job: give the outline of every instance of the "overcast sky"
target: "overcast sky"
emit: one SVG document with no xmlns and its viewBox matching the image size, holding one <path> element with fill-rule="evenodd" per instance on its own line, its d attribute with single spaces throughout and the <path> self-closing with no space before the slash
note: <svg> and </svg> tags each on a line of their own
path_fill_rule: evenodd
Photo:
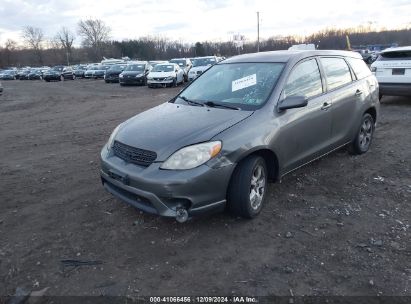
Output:
<svg viewBox="0 0 411 304">
<path fill-rule="evenodd" d="M 42 28 L 47 37 L 52 37 L 61 26 L 65 26 L 75 31 L 77 23 L 80 19 L 93 18 L 103 19 L 112 30 L 111 39 L 131 39 L 149 35 L 162 35 L 169 38 L 189 42 L 209 40 L 227 40 L 235 33 L 244 34 L 247 39 L 254 40 L 256 36 L 257 11 L 260 11 L 260 29 L 262 37 L 281 35 L 306 35 L 327 27 L 337 27 L 341 28 L 368 24 L 373 21 L 373 26 L 391 28 L 411 26 L 411 0 L 346 0 L 342 1 L 322 0 L 288 0 L 283 1 L 263 0 L 193 0 L 187 1 L 157 0 L 0 0 L 0 44 L 10 38 L 21 41 L 20 32 L 24 24 Z"/>
</svg>

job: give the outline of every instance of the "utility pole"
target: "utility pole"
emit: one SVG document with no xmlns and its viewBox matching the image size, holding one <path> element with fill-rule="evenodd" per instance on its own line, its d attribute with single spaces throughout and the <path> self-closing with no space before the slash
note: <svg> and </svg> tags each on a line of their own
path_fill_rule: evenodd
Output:
<svg viewBox="0 0 411 304">
<path fill-rule="evenodd" d="M 259 12 L 257 12 L 257 52 L 259 52 L 260 46 L 259 31 L 259 24 L 260 20 L 259 16 Z"/>
</svg>

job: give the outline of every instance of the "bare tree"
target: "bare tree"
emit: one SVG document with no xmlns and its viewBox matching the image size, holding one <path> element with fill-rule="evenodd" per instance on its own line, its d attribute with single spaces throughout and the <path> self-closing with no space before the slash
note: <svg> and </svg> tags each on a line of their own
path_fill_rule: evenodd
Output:
<svg viewBox="0 0 411 304">
<path fill-rule="evenodd" d="M 42 45 L 44 38 L 44 34 L 41 28 L 38 28 L 30 26 L 25 26 L 22 32 L 22 36 L 27 45 L 34 50 L 38 58 L 40 64 L 42 64 L 43 60 L 42 59 Z"/>
<path fill-rule="evenodd" d="M 5 44 L 4 51 L 5 49 L 5 54 L 6 62 L 7 66 L 13 65 L 12 64 L 12 55 L 15 51 L 17 48 L 17 42 L 11 39 L 8 39 Z"/>
<path fill-rule="evenodd" d="M 58 33 L 56 35 L 56 39 L 59 43 L 62 49 L 64 49 L 67 61 L 67 65 L 70 65 L 70 61 L 72 54 L 72 48 L 75 37 L 73 33 L 68 29 L 66 27 L 62 27 Z"/>
<path fill-rule="evenodd" d="M 102 48 L 104 44 L 108 39 L 111 31 L 110 27 L 106 26 L 102 20 L 96 19 L 89 19 L 87 20 L 81 20 L 78 24 L 78 34 L 83 37 L 83 45 L 93 48 L 94 52 L 95 59 L 100 58 L 102 53 Z"/>
</svg>

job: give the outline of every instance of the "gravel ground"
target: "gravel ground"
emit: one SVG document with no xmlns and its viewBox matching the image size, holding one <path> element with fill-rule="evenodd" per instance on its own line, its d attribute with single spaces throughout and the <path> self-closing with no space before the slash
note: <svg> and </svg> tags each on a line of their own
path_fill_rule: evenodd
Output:
<svg viewBox="0 0 411 304">
<path fill-rule="evenodd" d="M 344 148 L 287 176 L 281 182 L 270 186 L 268 202 L 259 217 L 251 221 L 220 214 L 195 219 L 180 225 L 174 220 L 147 215 L 115 199 L 104 190 L 99 179 L 99 152 L 115 125 L 132 116 L 168 100 L 181 89 L 149 89 L 145 87 L 127 87 L 90 80 L 76 80 L 63 82 L 19 81 L 2 82 L 5 90 L 0 99 L 0 295 L 13 295 L 17 287 L 37 291 L 48 287 L 46 295 L 126 295 L 132 297 L 143 295 L 289 295 L 291 291 L 296 295 L 411 295 L 411 244 L 410 240 L 411 210 L 411 98 L 383 97 L 381 115 L 371 150 L 363 156 L 350 156 Z M 94 265 L 69 266 L 61 262 L 68 259 L 99 262 Z"/>
</svg>

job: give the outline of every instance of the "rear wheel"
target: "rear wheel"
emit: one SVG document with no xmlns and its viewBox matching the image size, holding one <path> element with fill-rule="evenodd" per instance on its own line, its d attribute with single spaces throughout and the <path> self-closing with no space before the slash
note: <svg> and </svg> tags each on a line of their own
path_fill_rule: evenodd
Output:
<svg viewBox="0 0 411 304">
<path fill-rule="evenodd" d="M 265 161 L 261 156 L 251 156 L 239 163 L 235 170 L 231 179 L 227 195 L 228 205 L 229 211 L 234 214 L 246 218 L 253 218 L 259 214 L 264 204 L 267 188 L 267 169 Z"/>
<path fill-rule="evenodd" d="M 374 120 L 372 116 L 370 114 L 366 113 L 362 118 L 361 124 L 356 136 L 353 141 L 350 145 L 349 149 L 352 154 L 358 154 L 356 155 L 362 154 L 367 152 L 371 144 L 372 139 L 374 131 Z"/>
</svg>

